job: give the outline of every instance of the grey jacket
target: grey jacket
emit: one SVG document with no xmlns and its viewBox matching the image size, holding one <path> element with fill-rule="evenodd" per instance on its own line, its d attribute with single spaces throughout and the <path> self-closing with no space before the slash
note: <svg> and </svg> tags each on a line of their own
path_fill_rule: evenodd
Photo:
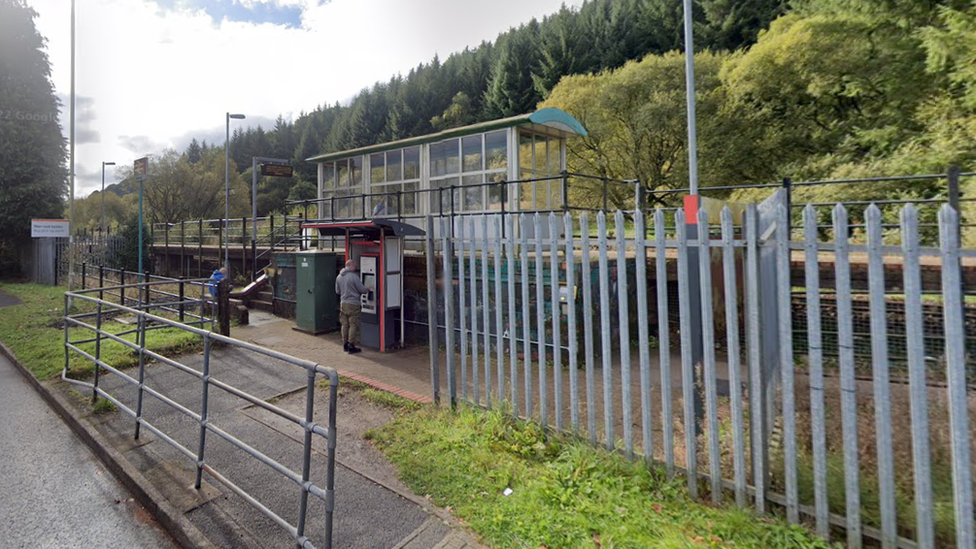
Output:
<svg viewBox="0 0 976 549">
<path fill-rule="evenodd" d="M 357 271 L 353 271 L 343 268 L 337 277 L 335 285 L 336 293 L 340 295 L 340 303 L 357 304 L 361 303 L 360 296 L 371 291 L 362 282 Z"/>
</svg>

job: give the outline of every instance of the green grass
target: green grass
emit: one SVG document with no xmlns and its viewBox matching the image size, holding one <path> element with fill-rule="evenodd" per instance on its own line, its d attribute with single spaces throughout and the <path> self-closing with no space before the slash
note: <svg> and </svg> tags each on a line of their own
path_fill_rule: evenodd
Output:
<svg viewBox="0 0 976 549">
<path fill-rule="evenodd" d="M 30 284 L 0 283 L 0 290 L 20 298 L 20 304 L 0 309 L 0 340 L 10 348 L 24 366 L 40 379 L 48 379 L 59 375 L 64 365 L 64 288 Z M 147 347 L 161 354 L 172 355 L 193 351 L 201 346 L 200 337 L 173 327 L 146 332 Z M 127 368 L 138 364 L 138 355 L 130 349 L 114 341 L 103 340 L 101 344 L 101 356 L 103 361 L 119 368 Z M 71 367 L 73 377 L 85 377 L 93 371 L 92 363 L 72 352 Z M 135 328 L 112 320 L 104 320 L 103 329 L 116 334 Z M 90 331 L 72 327 L 70 334 L 72 340 L 86 339 L 92 336 Z M 91 304 L 78 302 L 74 312 L 84 312 L 91 309 Z M 85 351 L 94 354 L 95 342 L 78 345 Z M 124 338 L 134 342 L 135 333 Z M 84 321 L 94 323 L 94 317 Z"/>
<path fill-rule="evenodd" d="M 934 530 L 939 547 L 955 547 L 954 540 L 955 527 L 951 469 L 947 464 L 932 462 L 932 486 Z M 844 517 L 846 506 L 846 491 L 843 456 L 840 452 L 829 452 L 827 456 L 827 497 L 829 511 Z M 876 470 L 861 468 L 859 480 L 862 524 L 881 528 L 880 495 Z M 916 512 L 913 486 L 907 478 L 908 484 L 896 484 L 895 489 L 896 521 L 902 532 L 910 537 L 916 523 Z M 802 452 L 798 460 L 798 494 L 801 501 L 814 502 L 813 481 L 813 457 Z M 779 454 L 773 462 L 778 472 L 783 462 Z M 776 478 L 784 478 L 781 472 Z"/>
<path fill-rule="evenodd" d="M 424 407 L 417 411 L 398 414 L 393 422 L 366 434 L 396 465 L 403 480 L 418 494 L 430 495 L 437 504 L 448 507 L 494 548 L 682 548 L 687 547 L 824 548 L 830 546 L 803 528 L 732 507 L 714 508 L 688 499 L 684 479 L 669 479 L 663 472 L 579 442 L 549 437 L 535 424 L 515 421 L 503 411 L 485 412 L 464 407 L 455 412 L 442 408 Z M 514 490 L 510 496 L 502 495 L 506 488 Z"/>
<path fill-rule="evenodd" d="M 370 387 L 366 387 L 360 390 L 362 395 L 368 402 L 374 405 L 396 411 L 410 411 L 419 410 L 422 406 L 420 403 L 404 398 L 386 391 L 377 390 Z"/>
<path fill-rule="evenodd" d="M 104 398 L 99 398 L 92 406 L 93 413 L 100 415 L 110 413 L 114 413 L 118 409 L 113 403 L 108 400 Z"/>
</svg>

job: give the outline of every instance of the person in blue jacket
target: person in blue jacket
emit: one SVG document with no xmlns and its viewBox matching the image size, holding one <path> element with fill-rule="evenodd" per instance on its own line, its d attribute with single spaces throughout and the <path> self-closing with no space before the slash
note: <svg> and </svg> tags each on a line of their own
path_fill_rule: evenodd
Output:
<svg viewBox="0 0 976 549">
<path fill-rule="evenodd" d="M 212 296 L 216 298 L 218 290 L 218 286 L 221 281 L 227 277 L 227 271 L 226 267 L 222 267 L 214 271 L 210 278 L 209 290 Z"/>
</svg>

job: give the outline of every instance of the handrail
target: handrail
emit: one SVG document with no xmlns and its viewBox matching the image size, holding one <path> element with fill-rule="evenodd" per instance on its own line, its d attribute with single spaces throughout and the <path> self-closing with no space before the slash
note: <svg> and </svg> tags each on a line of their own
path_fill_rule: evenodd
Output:
<svg viewBox="0 0 976 549">
<path fill-rule="evenodd" d="M 110 287 L 65 293 L 65 312 L 70 301 L 87 303 L 95 307 L 95 313 L 66 314 L 64 326 L 65 359 L 61 380 L 92 391 L 92 399 L 104 398 L 136 421 L 134 438 L 139 439 L 141 427 L 146 428 L 189 460 L 196 468 L 195 489 L 200 489 L 204 472 L 284 529 L 300 547 L 315 547 L 305 532 L 309 493 L 326 503 L 324 547 L 332 548 L 338 375 L 335 369 L 213 332 L 149 312 L 150 308 L 159 307 L 149 300 L 142 302 L 142 295 L 150 296 L 153 285 L 172 284 L 171 279 L 117 286 L 111 289 L 135 288 L 140 298 L 139 306 L 133 307 L 109 302 L 97 297 Z M 281 361 L 306 370 L 305 416 L 296 415 L 213 376 L 210 369 L 214 342 Z M 295 471 L 214 424 L 210 414 L 209 387 L 214 387 L 274 414 L 301 427 L 306 432 L 302 449 L 302 469 Z M 206 455 L 208 433 L 212 433 L 300 487 L 298 523 L 294 525 L 261 502 L 256 494 L 251 494 L 208 462 Z M 160 328 L 175 328 L 201 337 L 204 345 L 202 368 L 198 369 L 152 351 L 146 346 L 146 331 Z M 191 376 L 194 381 L 203 383 L 203 398 L 198 411 L 150 386 L 145 374 L 147 357 Z M 144 415 L 143 395 L 149 395 L 199 425 L 199 444 L 196 451 L 182 444 L 161 424 L 157 425 Z M 139 354 L 138 376 L 135 377 L 104 361 L 101 356 L 101 339 L 118 342 Z M 99 373 L 102 369 L 113 374 L 127 386 L 135 388 L 137 395 L 134 409 L 99 386 Z M 313 434 L 327 440 L 326 479 L 324 489 L 310 478 Z M 138 328 L 126 333 L 135 335 L 135 342 L 103 329 L 103 317 L 120 313 L 137 317 Z M 328 426 L 318 425 L 314 419 L 315 384 L 320 375 L 329 381 Z M 94 379 L 90 382 L 70 378 L 70 359 L 73 353 L 94 365 Z M 93 338 L 71 339 L 71 327 L 93 334 Z M 79 345 L 95 342 L 94 351 L 82 349 Z M 95 316 L 95 325 L 80 319 Z M 205 283 L 205 279 L 192 282 Z"/>
</svg>

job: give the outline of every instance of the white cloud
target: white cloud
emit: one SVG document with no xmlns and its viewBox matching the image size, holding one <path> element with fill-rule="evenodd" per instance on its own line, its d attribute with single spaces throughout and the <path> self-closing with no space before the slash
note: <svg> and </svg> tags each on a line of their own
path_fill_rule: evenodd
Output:
<svg viewBox="0 0 976 549">
<path fill-rule="evenodd" d="M 290 119 L 321 104 L 328 104 L 351 97 L 359 90 L 431 59 L 435 53 L 444 57 L 467 46 L 476 46 L 510 27 L 557 10 L 564 0 L 497 0 L 493 3 L 467 0 L 335 0 L 320 4 L 314 0 L 250 0 L 303 7 L 302 28 L 292 29 L 274 25 L 212 20 L 203 10 L 180 7 L 165 10 L 154 2 L 142 0 L 77 0 L 76 94 L 90 98 L 93 120 L 85 126 L 101 139 L 77 145 L 76 172 L 92 172 L 105 159 L 125 166 L 135 157 L 158 150 L 132 151 L 133 136 L 139 136 L 146 145 L 185 146 L 189 135 L 223 136 L 224 111 L 244 112 L 252 119 L 273 120 L 279 113 Z M 68 0 L 33 0 L 40 32 L 48 39 L 54 84 L 59 94 L 69 95 L 70 13 Z M 95 190 L 89 182 L 78 182 L 77 197 Z M 63 118 L 66 133 L 68 104 L 65 100 Z"/>
</svg>

